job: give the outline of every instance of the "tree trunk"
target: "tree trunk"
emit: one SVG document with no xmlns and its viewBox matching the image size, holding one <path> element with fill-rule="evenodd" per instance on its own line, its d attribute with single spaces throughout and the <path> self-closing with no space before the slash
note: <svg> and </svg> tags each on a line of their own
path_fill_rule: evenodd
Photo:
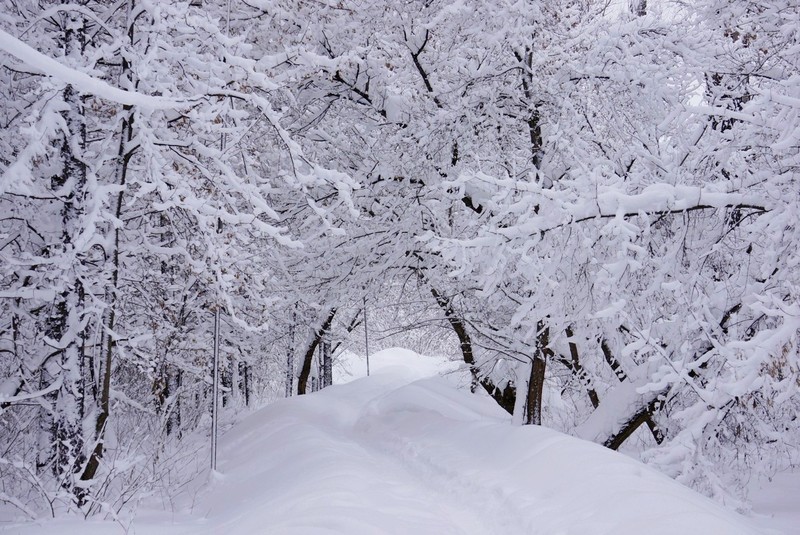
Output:
<svg viewBox="0 0 800 535">
<path fill-rule="evenodd" d="M 661 444 L 664 439 L 663 434 L 655 423 L 652 418 L 654 412 L 658 407 L 658 403 L 649 403 L 628 420 L 619 433 L 606 441 L 608 447 L 616 450 L 643 422 L 647 425 L 653 437 L 657 444 Z M 621 383 L 628 379 L 627 375 L 619 362 L 613 354 L 607 341 L 604 337 L 600 342 L 602 352 L 606 361 L 609 365 L 617 378 Z"/>
<path fill-rule="evenodd" d="M 241 392 L 244 398 L 245 407 L 249 407 L 251 402 L 251 392 L 250 365 L 243 361 L 239 363 L 240 369 L 239 376 L 240 374 L 240 384 Z"/>
<path fill-rule="evenodd" d="M 571 371 L 585 387 L 589 398 L 593 408 L 599 407 L 599 397 L 588 374 L 582 366 L 580 362 L 579 354 L 577 344 L 571 340 L 574 336 L 574 331 L 570 325 L 565 331 L 569 340 L 568 344 L 570 352 L 571 362 Z"/>
<path fill-rule="evenodd" d="M 294 338 L 296 315 L 294 315 L 293 320 L 289 327 L 289 334 L 288 336 L 289 340 L 287 346 L 285 385 L 285 397 L 291 397 L 294 392 L 294 381 L 295 367 L 294 360 L 295 362 L 294 353 Z"/>
<path fill-rule="evenodd" d="M 536 348 L 531 367 L 530 379 L 528 385 L 526 412 L 526 424 L 541 425 L 542 421 L 542 404 L 545 375 L 549 350 L 549 327 L 545 327 L 543 322 L 539 322 L 539 332 L 537 336 Z"/>
<path fill-rule="evenodd" d="M 114 235 L 110 283 L 106 291 L 107 311 L 103 322 L 102 343 L 103 358 L 101 364 L 102 375 L 99 400 L 99 411 L 95 426 L 94 446 L 81 476 L 81 481 L 90 481 L 95 477 L 104 453 L 104 442 L 108 419 L 110 414 L 110 388 L 115 341 L 112 334 L 116 323 L 116 295 L 119 281 L 120 259 L 120 228 L 113 228 Z M 117 182 L 120 186 L 120 190 L 115 200 L 114 212 L 117 219 L 121 219 L 124 187 L 127 181 L 129 163 L 135 151 L 130 145 L 133 135 L 133 107 L 124 105 L 118 152 Z M 129 0 L 127 4 L 127 30 L 129 43 L 133 45 L 134 33 L 134 0 Z M 121 54 L 122 71 L 120 77 L 121 85 L 133 85 L 132 76 L 129 62 L 125 54 Z"/>
<path fill-rule="evenodd" d="M 61 148 L 62 174 L 51 177 L 52 190 L 63 199 L 61 250 L 64 254 L 64 262 L 72 256 L 71 264 L 61 264 L 64 289 L 57 297 L 46 320 L 46 335 L 57 345 L 60 355 L 57 375 L 61 380 L 61 386 L 54 396 L 53 412 L 52 441 L 55 454 L 54 473 L 61 486 L 73 494 L 79 506 L 85 502 L 86 493 L 82 486 L 75 484 L 75 475 L 83 470 L 85 461 L 83 428 L 84 406 L 84 356 L 86 329 L 84 313 L 85 294 L 81 276 L 81 251 L 75 251 L 75 238 L 80 234 L 86 194 L 87 171 L 81 155 L 74 152 L 75 148 L 83 151 L 86 133 L 83 100 L 70 84 L 62 91 L 66 110 L 62 112 L 67 129 Z M 66 57 L 80 57 L 84 47 L 85 24 L 82 16 L 74 11 L 62 14 L 64 52 Z"/>
<path fill-rule="evenodd" d="M 298 379 L 297 391 L 298 395 L 303 395 L 306 393 L 312 366 L 314 354 L 324 335 L 330 328 L 337 310 L 334 307 L 329 313 L 319 328 L 315 330 L 308 345 L 304 356 L 301 370 Z"/>
<path fill-rule="evenodd" d="M 644 423 L 652 422 L 650 418 L 652 413 L 656 410 L 657 406 L 661 403 L 660 398 L 667 393 L 668 389 L 661 392 L 651 400 L 640 408 L 623 423 L 618 432 L 606 439 L 603 443 L 605 447 L 616 450 Z M 654 439 L 658 435 L 656 441 L 660 444 L 663 440 L 663 436 L 653 424 L 651 431 L 654 435 Z"/>
<path fill-rule="evenodd" d="M 321 389 L 332 385 L 332 361 L 331 342 L 328 337 L 330 333 L 326 333 L 326 337 L 323 341 L 321 346 L 322 366 Z"/>
<path fill-rule="evenodd" d="M 513 415 L 516 398 L 516 390 L 513 382 L 508 382 L 502 389 L 497 387 L 488 377 L 481 378 L 475 362 L 471 339 L 464 323 L 455 312 L 449 299 L 444 296 L 434 287 L 430 286 L 431 293 L 437 303 L 442 309 L 448 322 L 454 331 L 458 338 L 463 360 L 469 366 L 472 378 L 471 392 L 475 392 L 479 384 L 508 414 Z M 424 275 L 418 274 L 424 281 Z"/>
</svg>

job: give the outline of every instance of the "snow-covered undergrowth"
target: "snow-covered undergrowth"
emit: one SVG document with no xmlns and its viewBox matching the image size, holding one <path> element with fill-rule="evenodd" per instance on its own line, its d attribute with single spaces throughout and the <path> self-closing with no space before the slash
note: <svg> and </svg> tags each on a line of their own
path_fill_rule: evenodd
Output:
<svg viewBox="0 0 800 535">
<path fill-rule="evenodd" d="M 178 534 L 200 533 L 335 534 L 576 534 L 679 534 L 728 535 L 758 533 L 751 523 L 634 460 L 590 443 L 537 426 L 511 427 L 508 416 L 489 399 L 455 386 L 465 379 L 456 364 L 395 350 L 376 355 L 371 359 L 372 376 L 330 387 L 314 394 L 276 402 L 242 420 L 221 438 L 219 472 L 208 477 L 208 486 L 197 495 L 175 500 L 172 514 L 145 513 L 125 525 L 131 533 Z M 124 530 L 121 524 L 57 520 L 57 524 L 5 525 L 5 531 L 17 533 L 105 533 Z M 339 372 L 340 383 L 360 375 L 361 362 L 353 357 Z M 435 377 L 426 377 L 444 369 L 450 373 Z"/>
</svg>

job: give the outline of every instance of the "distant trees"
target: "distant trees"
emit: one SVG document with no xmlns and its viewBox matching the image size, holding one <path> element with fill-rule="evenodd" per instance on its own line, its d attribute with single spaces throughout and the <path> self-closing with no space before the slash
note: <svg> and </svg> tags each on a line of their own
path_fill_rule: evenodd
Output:
<svg viewBox="0 0 800 535">
<path fill-rule="evenodd" d="M 122 480 L 145 468 L 114 468 L 134 448 L 146 448 L 154 468 L 186 432 L 202 427 L 208 405 L 213 310 L 221 306 L 224 401 L 231 407 L 263 396 L 302 393 L 331 383 L 336 347 L 359 329 L 366 296 L 377 302 L 411 294 L 423 320 L 449 330 L 473 376 L 473 390 L 487 393 L 520 423 L 546 424 L 616 449 L 629 446 L 673 476 L 719 497 L 736 487 L 724 465 L 754 466 L 796 443 L 799 378 L 797 280 L 798 6 L 787 0 L 756 3 L 706 1 L 683 7 L 633 1 L 627 13 L 600 2 L 503 3 L 434 1 L 411 6 L 389 0 L 323 4 L 298 0 L 243 3 L 127 0 L 111 8 L 100 2 L 65 3 L 4 1 L 0 29 L 71 70 L 92 76 L 87 82 L 34 66 L 30 50 L 5 45 L 0 74 L 0 259 L 0 435 L 9 438 L 0 465 L 8 499 L 21 509 L 60 502 L 98 511 L 102 499 L 120 508 Z M 126 421 L 145 421 L 136 437 L 120 433 Z"/>
</svg>

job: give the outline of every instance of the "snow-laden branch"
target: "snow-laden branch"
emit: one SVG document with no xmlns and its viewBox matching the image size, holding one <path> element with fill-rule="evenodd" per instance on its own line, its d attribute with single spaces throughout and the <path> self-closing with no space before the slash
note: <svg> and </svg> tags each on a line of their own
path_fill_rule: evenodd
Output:
<svg viewBox="0 0 800 535">
<path fill-rule="evenodd" d="M 573 205 L 563 205 L 561 211 L 568 220 L 554 221 L 554 214 L 549 212 L 532 218 L 520 225 L 496 230 L 498 233 L 510 238 L 529 236 L 536 233 L 551 231 L 569 224 L 599 219 L 619 217 L 624 218 L 644 214 L 676 213 L 703 209 L 736 208 L 747 208 L 762 212 L 771 210 L 769 204 L 764 197 L 756 194 L 747 194 L 719 191 L 709 187 L 702 187 L 662 184 L 654 184 L 635 194 L 628 194 L 615 190 L 600 193 L 593 197 Z M 543 196 L 548 193 L 543 189 Z"/>
<path fill-rule="evenodd" d="M 0 393 L 0 403 L 6 404 L 17 403 L 34 399 L 38 397 L 42 397 L 58 390 L 63 384 L 63 378 L 59 377 L 50 385 L 44 389 L 35 392 L 17 395 L 10 395 L 7 393 Z"/>
<path fill-rule="evenodd" d="M 65 83 L 71 85 L 83 93 L 91 94 L 101 98 L 122 104 L 152 109 L 167 109 L 185 107 L 189 105 L 189 101 L 152 96 L 116 88 L 101 80 L 66 66 L 34 49 L 23 42 L 4 31 L 0 30 L 0 49 L 15 57 L 25 64 Z"/>
<path fill-rule="evenodd" d="M 612 217 L 630 214 L 647 213 L 678 212 L 699 209 L 734 207 L 748 207 L 760 210 L 767 210 L 764 197 L 756 194 L 746 194 L 716 190 L 710 186 L 702 187 L 682 185 L 654 184 L 643 189 L 640 193 L 629 194 L 615 190 L 604 192 L 571 210 L 571 215 L 574 221 L 582 221 L 599 217 Z"/>
</svg>

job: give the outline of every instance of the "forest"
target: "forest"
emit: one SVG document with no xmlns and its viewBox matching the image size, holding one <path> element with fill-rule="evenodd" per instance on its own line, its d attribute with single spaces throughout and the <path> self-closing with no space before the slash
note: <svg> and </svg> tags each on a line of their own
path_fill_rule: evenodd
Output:
<svg viewBox="0 0 800 535">
<path fill-rule="evenodd" d="M 398 345 L 451 356 L 470 374 L 472 393 L 493 398 L 513 425 L 543 426 L 626 453 L 730 508 L 747 511 L 746 481 L 800 463 L 800 1 L 790 0 L 0 0 L 0 502 L 25 517 L 120 514 L 146 494 L 178 492 L 193 475 L 181 468 L 210 431 L 212 405 L 219 401 L 224 423 L 275 400 L 327 388 L 339 355 Z"/>
</svg>

